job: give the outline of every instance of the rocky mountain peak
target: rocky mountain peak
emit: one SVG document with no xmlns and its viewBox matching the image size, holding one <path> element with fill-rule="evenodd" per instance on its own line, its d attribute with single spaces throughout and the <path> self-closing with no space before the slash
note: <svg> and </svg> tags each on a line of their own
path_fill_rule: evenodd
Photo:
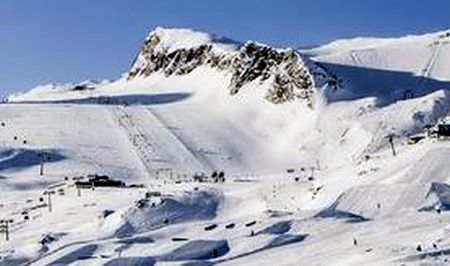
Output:
<svg viewBox="0 0 450 266">
<path fill-rule="evenodd" d="M 315 84 L 318 79 L 322 80 L 327 75 L 311 62 L 307 62 L 299 53 L 292 49 L 278 49 L 254 42 L 248 42 L 243 45 L 225 38 L 218 38 L 212 35 L 187 29 L 170 29 L 156 28 L 146 39 L 130 70 L 127 74 L 128 79 L 139 77 L 147 77 L 157 72 L 161 72 L 167 77 L 174 75 L 186 75 L 198 68 L 205 65 L 218 70 L 232 72 L 229 89 L 231 95 L 235 95 L 250 82 L 257 81 L 262 83 L 271 82 L 265 98 L 272 103 L 282 103 L 300 98 L 306 100 L 311 104 Z"/>
</svg>

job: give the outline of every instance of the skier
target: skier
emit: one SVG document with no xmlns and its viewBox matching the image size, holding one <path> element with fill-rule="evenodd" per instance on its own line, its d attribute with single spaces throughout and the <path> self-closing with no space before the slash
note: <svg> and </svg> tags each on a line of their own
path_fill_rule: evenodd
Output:
<svg viewBox="0 0 450 266">
<path fill-rule="evenodd" d="M 420 244 L 419 244 L 416 249 L 416 251 L 421 252 L 422 250 L 422 248 Z"/>
</svg>

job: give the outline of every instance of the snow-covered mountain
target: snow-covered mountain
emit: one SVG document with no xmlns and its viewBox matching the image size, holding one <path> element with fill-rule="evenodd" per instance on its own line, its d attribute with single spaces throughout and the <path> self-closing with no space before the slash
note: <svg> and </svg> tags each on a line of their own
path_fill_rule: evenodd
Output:
<svg viewBox="0 0 450 266">
<path fill-rule="evenodd" d="M 270 84 L 264 96 L 266 100 L 275 103 L 281 103 L 298 99 L 304 99 L 312 106 L 314 88 L 322 86 L 327 78 L 325 72 L 313 63 L 304 58 L 297 52 L 292 49 L 278 49 L 254 42 L 248 42 L 243 44 L 224 38 L 220 38 L 209 34 L 188 29 L 174 29 L 156 28 L 145 40 L 141 50 L 136 57 L 129 71 L 124 74 L 124 78 L 129 81 L 138 78 L 144 78 L 162 73 L 167 79 L 174 75 L 186 75 L 203 67 L 214 69 L 226 76 L 229 80 L 228 87 L 230 95 L 236 94 L 247 84 L 253 82 L 266 83 Z M 34 100 L 34 96 L 21 95 L 8 98 L 12 101 L 23 99 Z M 41 92 L 45 95 L 46 89 L 38 86 L 33 92 Z M 73 86 L 72 91 L 82 90 L 83 84 Z M 42 100 L 41 93 L 37 93 L 37 99 Z M 67 86 L 62 86 L 62 90 L 67 92 Z M 93 86 L 83 86 L 87 89 Z"/>
<path fill-rule="evenodd" d="M 148 35 L 129 69 L 117 80 L 99 82 L 87 81 L 80 84 L 46 85 L 9 97 L 8 102 L 0 106 L 0 219 L 12 218 L 10 240 L 0 245 L 0 265 L 151 265 L 168 264 L 272 265 L 381 265 L 430 263 L 447 264 L 450 246 L 448 202 L 450 174 L 450 141 L 425 135 L 430 126 L 450 119 L 450 35 L 447 31 L 392 39 L 364 38 L 337 41 L 307 50 L 279 49 L 253 42 L 240 43 L 194 30 L 157 28 Z M 74 182 L 82 176 L 86 179 L 89 174 L 107 175 L 133 186 L 115 188 L 75 189 Z M 53 204 L 51 213 L 48 205 L 50 196 Z"/>
<path fill-rule="evenodd" d="M 239 44 L 224 38 L 218 38 L 207 34 L 184 29 L 168 29 L 156 28 L 147 38 L 131 69 L 126 78 L 131 79 L 135 77 L 146 77 L 160 70 L 167 77 L 174 75 L 185 75 L 201 66 L 207 66 L 217 70 L 227 72 L 231 74 L 229 89 L 231 95 L 236 94 L 245 84 L 255 81 L 264 82 L 270 80 L 271 85 L 266 94 L 266 99 L 274 103 L 280 103 L 300 98 L 312 101 L 313 87 L 316 83 L 315 77 L 322 79 L 320 69 L 311 63 L 307 64 L 300 54 L 291 49 L 284 50 L 276 49 L 254 42 L 248 42 L 244 44 Z"/>
<path fill-rule="evenodd" d="M 300 51 L 340 77 L 341 85 L 346 85 L 348 90 L 344 97 L 362 97 L 377 96 L 380 104 L 386 104 L 401 99 L 407 94 L 414 97 L 423 96 L 436 90 L 448 88 L 449 73 L 450 65 L 448 61 L 450 54 L 450 30 L 422 35 L 415 35 L 398 38 L 359 38 L 348 40 L 340 40 L 312 49 Z"/>
</svg>

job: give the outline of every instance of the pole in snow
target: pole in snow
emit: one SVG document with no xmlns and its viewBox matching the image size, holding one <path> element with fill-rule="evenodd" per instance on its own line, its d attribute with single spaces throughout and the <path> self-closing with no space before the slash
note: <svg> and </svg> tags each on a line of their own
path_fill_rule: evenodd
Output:
<svg viewBox="0 0 450 266">
<path fill-rule="evenodd" d="M 10 224 L 14 221 L 11 219 L 7 219 L 3 220 L 0 220 L 0 232 L 6 233 L 5 234 L 5 240 L 8 241 L 9 241 L 10 237 L 9 238 L 10 232 Z"/>
<path fill-rule="evenodd" d="M 80 197 L 81 197 L 81 186 L 78 185 L 78 182 L 83 179 L 82 175 L 81 177 L 76 177 L 72 179 L 75 181 L 74 184 L 75 188 L 77 191 L 77 196 Z"/>
<path fill-rule="evenodd" d="M 40 176 L 43 176 L 44 174 L 44 163 L 42 159 L 41 158 L 40 167 L 40 171 L 39 172 Z"/>
<path fill-rule="evenodd" d="M 390 134 L 392 135 L 388 135 L 387 137 L 390 144 L 391 149 L 394 157 L 395 155 L 396 157 L 396 152 L 394 144 L 394 135 Z"/>
<path fill-rule="evenodd" d="M 55 191 L 46 191 L 45 190 L 44 195 L 47 195 L 48 197 L 48 206 L 49 212 L 52 212 L 53 208 L 52 210 L 52 205 L 51 196 L 55 194 Z"/>
<path fill-rule="evenodd" d="M 49 157 L 46 153 L 42 152 L 43 153 L 39 153 L 40 161 L 39 171 L 39 175 L 42 176 L 44 175 L 44 164 L 45 162 Z"/>
</svg>

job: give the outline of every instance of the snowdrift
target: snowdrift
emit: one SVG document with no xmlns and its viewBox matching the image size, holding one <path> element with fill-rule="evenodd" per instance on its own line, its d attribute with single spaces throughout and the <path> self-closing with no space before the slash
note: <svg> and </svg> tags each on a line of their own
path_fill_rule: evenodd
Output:
<svg viewBox="0 0 450 266">
<path fill-rule="evenodd" d="M 212 190 L 206 190 L 187 192 L 178 195 L 168 196 L 164 196 L 156 201 L 144 199 L 136 202 L 136 206 L 134 206 L 122 213 L 116 213 L 107 217 L 101 226 L 101 230 L 113 230 L 115 236 L 120 237 L 124 237 L 153 230 L 174 224 L 200 220 L 208 220 L 215 217 L 219 206 L 222 200 L 221 194 L 218 191 Z"/>
</svg>

